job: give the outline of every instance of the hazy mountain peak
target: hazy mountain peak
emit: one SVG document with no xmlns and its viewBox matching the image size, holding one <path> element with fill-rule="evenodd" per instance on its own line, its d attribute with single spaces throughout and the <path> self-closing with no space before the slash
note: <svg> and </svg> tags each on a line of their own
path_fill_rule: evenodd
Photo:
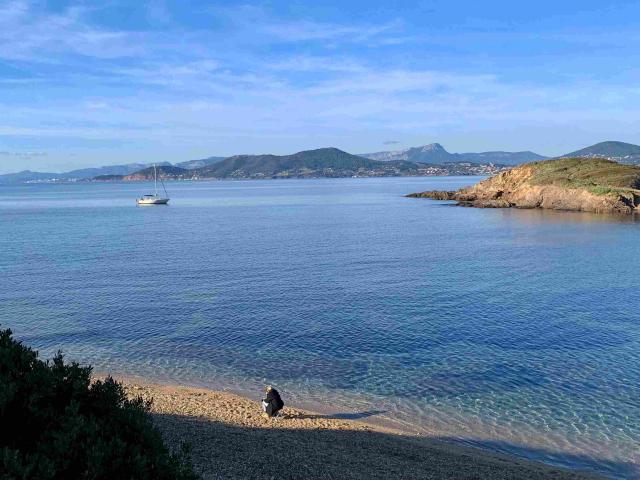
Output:
<svg viewBox="0 0 640 480">
<path fill-rule="evenodd" d="M 413 147 L 423 152 L 446 152 L 446 151 L 442 145 L 438 143 L 433 143 L 418 147 Z"/>
<path fill-rule="evenodd" d="M 203 159 L 190 160 L 177 163 L 175 166 L 189 170 L 193 170 L 211 165 L 218 162 L 223 160 L 228 157 L 214 156 L 203 158 Z"/>
<path fill-rule="evenodd" d="M 367 158 L 380 161 L 394 161 L 399 160 L 430 164 L 439 164 L 465 162 L 481 164 L 486 164 L 491 163 L 505 165 L 516 165 L 532 161 L 545 159 L 548 158 L 530 151 L 520 152 L 507 152 L 499 151 L 489 152 L 449 153 L 440 143 L 432 143 L 426 145 L 408 148 L 402 150 L 378 152 L 361 155 Z"/>
</svg>

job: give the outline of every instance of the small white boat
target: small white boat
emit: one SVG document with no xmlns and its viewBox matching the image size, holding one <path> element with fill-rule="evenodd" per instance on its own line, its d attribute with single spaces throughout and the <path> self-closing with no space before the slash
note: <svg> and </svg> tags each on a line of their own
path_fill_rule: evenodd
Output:
<svg viewBox="0 0 640 480">
<path fill-rule="evenodd" d="M 169 202 L 169 198 L 165 198 L 154 195 L 145 195 L 142 197 L 137 199 L 137 205 L 165 205 Z"/>
<path fill-rule="evenodd" d="M 162 179 L 160 179 L 165 195 L 165 197 L 160 196 L 158 193 L 158 178 L 156 164 L 153 165 L 154 171 L 154 182 L 155 194 L 150 194 L 144 195 L 136 200 L 137 205 L 164 205 L 168 204 L 169 200 L 167 192 Z"/>
</svg>

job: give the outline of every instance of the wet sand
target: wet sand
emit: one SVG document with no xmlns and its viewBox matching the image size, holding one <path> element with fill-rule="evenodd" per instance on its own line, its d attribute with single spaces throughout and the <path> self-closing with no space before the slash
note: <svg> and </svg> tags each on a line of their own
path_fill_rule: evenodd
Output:
<svg viewBox="0 0 640 480">
<path fill-rule="evenodd" d="M 229 393 L 197 388 L 156 384 L 136 379 L 118 378 L 125 386 L 129 395 L 153 400 L 152 412 L 154 421 L 169 444 L 176 449 L 184 442 L 190 445 L 193 464 L 205 479 L 225 480 L 236 479 L 539 479 L 571 479 L 599 477 L 476 449 L 422 436 L 411 436 L 377 426 L 310 412 L 285 406 L 283 419 L 264 419 L 258 402 Z"/>
</svg>

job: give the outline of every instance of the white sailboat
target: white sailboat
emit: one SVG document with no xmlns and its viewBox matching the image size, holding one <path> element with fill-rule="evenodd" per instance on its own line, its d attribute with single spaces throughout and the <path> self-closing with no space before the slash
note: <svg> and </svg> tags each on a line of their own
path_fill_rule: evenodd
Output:
<svg viewBox="0 0 640 480">
<path fill-rule="evenodd" d="M 165 197 L 160 196 L 158 193 L 158 178 L 156 165 L 154 163 L 153 167 L 154 171 L 154 182 L 155 194 L 150 194 L 144 195 L 137 199 L 137 205 L 166 205 L 169 201 L 168 194 L 164 185 L 164 182 L 160 179 L 165 195 Z"/>
</svg>

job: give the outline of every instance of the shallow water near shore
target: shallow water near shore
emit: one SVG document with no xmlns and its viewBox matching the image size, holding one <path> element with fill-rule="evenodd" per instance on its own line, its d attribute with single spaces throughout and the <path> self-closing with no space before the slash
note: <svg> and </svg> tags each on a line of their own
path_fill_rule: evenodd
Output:
<svg viewBox="0 0 640 480">
<path fill-rule="evenodd" d="M 444 202 L 405 198 L 401 195 L 421 190 L 453 189 L 479 181 L 471 177 L 417 178 L 235 181 L 168 184 L 172 202 L 168 207 L 135 207 L 135 197 L 149 189 L 147 184 L 119 184 L 0 186 L 0 323 L 47 358 L 61 348 L 69 359 L 92 363 L 97 370 L 135 375 L 165 382 L 255 392 L 265 383 L 275 383 L 291 402 L 363 420 L 378 420 L 409 432 L 424 433 L 575 468 L 587 468 L 620 478 L 640 478 L 640 294 L 637 288 L 640 223 L 633 218 L 565 212 L 456 208 Z"/>
</svg>

